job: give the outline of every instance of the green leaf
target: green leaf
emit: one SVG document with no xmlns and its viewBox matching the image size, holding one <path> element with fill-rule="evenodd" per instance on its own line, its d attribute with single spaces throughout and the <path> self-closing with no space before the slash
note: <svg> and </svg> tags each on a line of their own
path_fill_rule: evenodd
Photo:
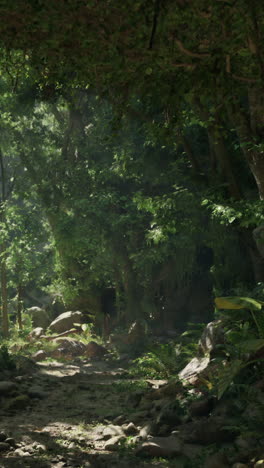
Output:
<svg viewBox="0 0 264 468">
<path fill-rule="evenodd" d="M 263 348 L 264 346 L 264 339 L 250 339 L 252 340 L 248 340 L 242 343 L 241 346 L 242 347 L 244 352 L 253 353 L 254 353 Z"/>
<path fill-rule="evenodd" d="M 215 303 L 217 308 L 220 309 L 230 310 L 235 309 L 247 309 L 254 310 L 258 311 L 262 309 L 263 302 L 255 300 L 255 299 L 244 297 L 234 297 L 230 296 L 228 297 L 219 297 L 215 298 Z"/>
<path fill-rule="evenodd" d="M 235 377 L 243 367 L 243 363 L 242 361 L 237 359 L 226 365 L 220 370 L 218 378 L 218 399 L 220 399 L 231 384 L 233 381 Z"/>
</svg>

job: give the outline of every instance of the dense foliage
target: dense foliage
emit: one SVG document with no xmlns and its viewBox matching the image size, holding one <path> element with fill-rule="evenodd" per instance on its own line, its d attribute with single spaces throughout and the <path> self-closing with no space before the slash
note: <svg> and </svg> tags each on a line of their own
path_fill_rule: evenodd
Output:
<svg viewBox="0 0 264 468">
<path fill-rule="evenodd" d="M 18 303 L 17 314 L 21 326 L 21 312 L 26 296 L 34 288 L 60 297 L 65 306 L 82 310 L 100 324 L 102 315 L 111 315 L 111 326 L 130 323 L 136 318 L 144 318 L 152 328 L 184 328 L 187 322 L 207 322 L 213 315 L 213 295 L 246 292 L 261 296 L 264 267 L 260 237 L 256 245 L 252 231 L 263 223 L 264 169 L 263 162 L 263 8 L 259 2 L 210 2 L 206 0 L 165 2 L 158 1 L 118 2 L 109 0 L 103 10 L 98 2 L 34 2 L 26 1 L 1 2 L 0 13 L 3 20 L 0 27 L 1 57 L 0 105 L 1 111 L 1 281 L 4 335 L 8 333 L 7 311 L 14 313 L 14 300 Z"/>
</svg>

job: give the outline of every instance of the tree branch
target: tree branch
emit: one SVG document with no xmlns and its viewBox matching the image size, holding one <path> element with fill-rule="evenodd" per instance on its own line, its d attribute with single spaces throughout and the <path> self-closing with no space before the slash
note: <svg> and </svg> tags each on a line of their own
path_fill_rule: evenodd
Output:
<svg viewBox="0 0 264 468">
<path fill-rule="evenodd" d="M 232 77 L 237 80 L 242 82 L 253 83 L 259 82 L 259 80 L 254 78 L 250 78 L 239 76 L 235 74 L 231 74 Z"/>
<path fill-rule="evenodd" d="M 189 63 L 176 63 L 171 65 L 176 68 L 188 68 L 193 69 L 197 67 L 193 64 Z"/>
<path fill-rule="evenodd" d="M 158 19 L 160 8 L 159 0 L 156 0 L 155 3 L 154 8 L 153 23 L 151 35 L 148 48 L 150 51 L 153 47 L 154 41 L 154 39 L 157 27 Z"/>
<path fill-rule="evenodd" d="M 175 38 L 175 41 L 178 46 L 178 47 L 182 53 L 191 57 L 196 58 L 202 59 L 203 58 L 209 57 L 212 56 L 208 53 L 201 53 L 193 52 L 188 49 L 185 48 L 185 47 L 179 39 Z"/>
</svg>

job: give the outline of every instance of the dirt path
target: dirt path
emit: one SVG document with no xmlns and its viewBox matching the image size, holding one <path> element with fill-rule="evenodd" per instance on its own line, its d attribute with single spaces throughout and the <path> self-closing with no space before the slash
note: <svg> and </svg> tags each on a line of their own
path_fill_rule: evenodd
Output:
<svg viewBox="0 0 264 468">
<path fill-rule="evenodd" d="M 130 406 L 130 400 L 133 396 L 133 389 L 137 384 L 129 379 L 125 370 L 115 365 L 100 361 L 87 361 L 65 364 L 54 362 L 40 365 L 39 371 L 26 378 L 21 377 L 19 384 L 19 392 L 26 392 L 32 395 L 29 406 L 24 409 L 18 409 L 0 413 L 1 418 L 0 429 L 15 439 L 16 447 L 8 453 L 3 451 L 0 455 L 0 467 L 35 467 L 39 468 L 58 467 L 101 468 L 147 466 L 168 466 L 163 464 L 144 463 L 140 465 L 138 459 L 134 459 L 130 450 L 126 446 L 127 438 L 124 443 L 123 448 L 109 451 L 105 447 L 107 436 L 104 432 L 111 427 L 117 416 L 120 421 L 129 423 L 131 414 L 134 410 Z"/>
</svg>

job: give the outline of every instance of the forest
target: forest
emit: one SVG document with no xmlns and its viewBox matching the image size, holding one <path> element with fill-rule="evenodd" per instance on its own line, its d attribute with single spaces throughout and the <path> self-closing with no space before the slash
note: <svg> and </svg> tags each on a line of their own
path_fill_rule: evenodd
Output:
<svg viewBox="0 0 264 468">
<path fill-rule="evenodd" d="M 0 1 L 0 356 L 0 467 L 93 467 L 259 468 L 264 465 L 263 439 L 264 393 L 264 62 L 264 6 L 259 0 L 115 0 L 12 0 Z M 35 439 L 33 427 L 42 427 L 44 438 Z"/>
</svg>

